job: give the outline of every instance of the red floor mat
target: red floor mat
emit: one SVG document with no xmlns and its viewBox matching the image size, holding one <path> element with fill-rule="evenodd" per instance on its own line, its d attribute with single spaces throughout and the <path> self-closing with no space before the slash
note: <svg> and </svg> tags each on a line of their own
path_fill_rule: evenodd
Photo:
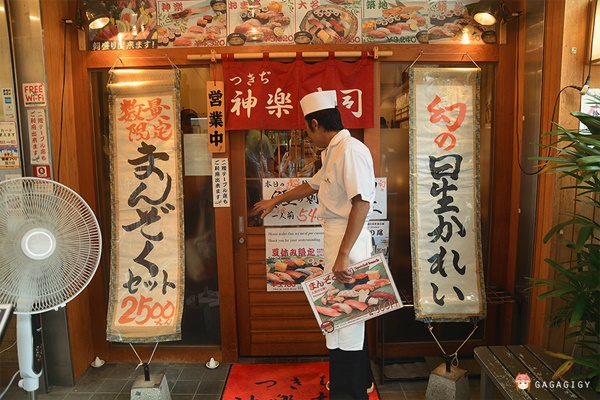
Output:
<svg viewBox="0 0 600 400">
<path fill-rule="evenodd" d="M 231 367 L 223 395 L 223 400 L 270 400 L 274 399 L 281 400 L 322 400 L 330 398 L 325 385 L 329 378 L 329 362 L 313 362 L 311 363 L 269 364 L 235 364 Z M 369 395 L 369 400 L 378 400 L 377 389 Z"/>
</svg>

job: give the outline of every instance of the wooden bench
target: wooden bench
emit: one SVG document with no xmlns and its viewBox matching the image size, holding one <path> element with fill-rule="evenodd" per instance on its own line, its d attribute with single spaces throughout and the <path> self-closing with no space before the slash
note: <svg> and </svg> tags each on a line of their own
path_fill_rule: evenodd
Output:
<svg viewBox="0 0 600 400">
<path fill-rule="evenodd" d="M 600 396 L 590 386 L 586 388 L 584 382 L 571 381 L 569 378 L 574 375 L 570 373 L 553 382 L 551 378 L 556 369 L 562 364 L 562 360 L 553 357 L 547 354 L 540 348 L 529 346 L 514 345 L 510 346 L 500 346 L 478 347 L 474 349 L 474 356 L 481 368 L 480 398 L 484 400 L 492 400 L 494 385 L 506 399 L 583 399 L 598 400 Z M 515 379 L 520 374 L 527 374 L 531 380 L 528 390 L 517 389 Z"/>
</svg>

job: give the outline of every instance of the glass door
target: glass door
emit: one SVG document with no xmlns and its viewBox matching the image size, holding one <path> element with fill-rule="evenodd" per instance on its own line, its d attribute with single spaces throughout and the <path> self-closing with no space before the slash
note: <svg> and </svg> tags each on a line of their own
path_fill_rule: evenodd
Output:
<svg viewBox="0 0 600 400">
<path fill-rule="evenodd" d="M 20 141 L 18 115 L 18 101 L 15 90 L 15 86 L 13 64 L 13 54 L 11 46 L 11 40 L 7 14 L 7 8 L 4 0 L 0 0 L 0 52 L 3 56 L 0 62 L 0 86 L 2 107 L 0 107 L 0 181 L 16 177 L 22 176 L 22 156 L 20 148 Z"/>
</svg>

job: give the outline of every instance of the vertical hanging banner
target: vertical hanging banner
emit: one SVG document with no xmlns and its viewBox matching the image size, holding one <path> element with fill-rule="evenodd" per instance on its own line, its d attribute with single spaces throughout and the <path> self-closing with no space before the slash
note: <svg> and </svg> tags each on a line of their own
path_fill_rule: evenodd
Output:
<svg viewBox="0 0 600 400">
<path fill-rule="evenodd" d="M 123 70 L 111 72 L 108 86 L 110 122 L 112 237 L 111 275 L 107 335 L 109 341 L 139 343 L 180 340 L 184 290 L 183 208 L 181 146 L 179 119 L 179 69 L 167 70 Z"/>
<path fill-rule="evenodd" d="M 413 67 L 410 72 L 410 159 L 411 235 L 415 313 L 417 320 L 431 319 L 437 321 L 465 321 L 473 317 L 484 318 L 486 313 L 481 246 L 479 187 L 480 183 L 479 166 L 479 100 L 480 70 L 476 68 L 443 68 Z"/>
<path fill-rule="evenodd" d="M 206 85 L 207 101 L 207 115 L 208 137 L 208 148 L 210 153 L 222 153 L 226 151 L 225 120 L 225 114 L 224 81 L 219 81 L 209 80 Z"/>
<path fill-rule="evenodd" d="M 236 62 L 223 57 L 223 65 L 225 80 L 227 124 L 227 130 L 242 130 L 251 127 L 257 129 L 305 129 L 303 115 L 299 107 L 299 100 L 306 94 L 319 90 L 337 90 L 338 105 L 344 125 L 348 129 L 373 127 L 373 60 L 365 57 L 353 63 L 330 59 L 323 62 L 312 64 L 305 63 L 300 60 L 290 63 L 273 62 L 266 59 L 261 62 Z"/>
</svg>

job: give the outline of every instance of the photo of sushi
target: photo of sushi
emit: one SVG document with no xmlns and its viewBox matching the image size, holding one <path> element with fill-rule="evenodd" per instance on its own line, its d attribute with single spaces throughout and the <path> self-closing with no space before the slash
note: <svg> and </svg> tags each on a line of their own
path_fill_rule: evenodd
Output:
<svg viewBox="0 0 600 400">
<path fill-rule="evenodd" d="M 357 34 L 358 30 L 358 19 L 350 10 L 338 6 L 330 5 L 324 5 L 308 11 L 304 16 L 299 26 L 299 30 L 307 32 L 312 35 L 312 43 L 321 44 L 360 43 L 360 35 Z"/>
<path fill-rule="evenodd" d="M 468 37 L 468 43 L 485 43 L 482 37 L 487 37 L 493 44 L 495 41 L 495 36 L 494 27 L 484 26 L 476 22 L 470 14 L 474 3 L 470 2 L 452 1 L 446 1 L 438 3 L 433 3 L 429 4 L 428 26 L 428 38 L 430 43 L 463 42 Z"/>
<path fill-rule="evenodd" d="M 272 0 L 267 1 L 255 1 L 241 3 L 241 7 L 230 10 L 229 17 L 229 23 L 232 33 L 244 35 L 246 44 L 260 44 L 264 43 L 273 44 L 289 44 L 294 42 L 293 29 L 295 16 L 292 4 L 286 1 Z"/>
<path fill-rule="evenodd" d="M 318 323 L 324 332 L 337 329 L 401 308 L 402 304 L 399 294 L 389 273 L 389 269 L 382 254 L 377 254 L 371 258 L 349 266 L 354 275 L 350 283 L 342 283 L 337 281 L 332 273 L 326 274 L 313 278 L 308 278 L 302 282 L 302 286 L 308 298 Z"/>
<path fill-rule="evenodd" d="M 154 2 L 149 1 L 142 7 L 134 1 L 122 3 L 104 1 L 102 3 L 107 9 L 110 15 L 109 23 L 101 29 L 89 29 L 90 50 L 112 50 L 121 49 L 156 48 L 156 40 L 157 14 Z"/>
<path fill-rule="evenodd" d="M 216 7 L 214 1 L 181 0 L 177 1 L 158 0 L 158 23 L 157 38 L 159 47 L 192 47 L 225 46 L 227 33 L 227 16 L 226 11 Z"/>
<path fill-rule="evenodd" d="M 362 24 L 363 43 L 369 43 L 377 42 L 380 43 L 400 43 L 404 44 L 415 43 L 418 41 L 416 37 L 418 33 L 427 30 L 427 2 L 420 5 L 406 6 L 400 6 L 384 9 L 376 17 L 363 19 Z"/>
<path fill-rule="evenodd" d="M 266 274 L 268 291 L 276 291 L 280 290 L 291 291 L 302 291 L 300 284 L 307 279 L 321 276 L 324 272 L 323 259 L 319 257 L 309 256 L 295 256 L 293 257 L 280 257 L 267 259 L 266 266 Z"/>
</svg>

